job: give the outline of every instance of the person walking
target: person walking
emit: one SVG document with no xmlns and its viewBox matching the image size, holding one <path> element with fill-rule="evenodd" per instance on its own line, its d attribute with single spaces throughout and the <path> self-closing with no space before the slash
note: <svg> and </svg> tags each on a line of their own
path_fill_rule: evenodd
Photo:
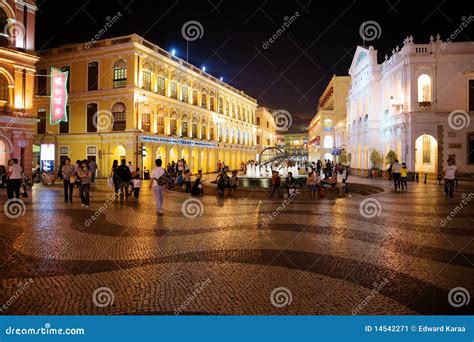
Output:
<svg viewBox="0 0 474 342">
<path fill-rule="evenodd" d="M 22 175 L 23 171 L 21 167 L 18 163 L 18 158 L 13 158 L 8 161 L 8 166 L 9 166 L 7 174 L 7 193 L 8 199 L 14 199 L 14 195 L 18 200 L 20 197 L 20 189 L 22 181 Z"/>
<path fill-rule="evenodd" d="M 122 158 L 121 164 L 122 165 L 118 166 L 115 173 L 119 184 L 120 194 L 120 199 L 123 200 L 125 195 L 127 199 L 130 195 L 128 189 L 130 181 L 131 181 L 131 173 L 130 169 L 126 164 L 126 160 Z"/>
<path fill-rule="evenodd" d="M 116 197 L 118 196 L 119 186 L 118 179 L 116 175 L 116 173 L 118 166 L 118 160 L 114 160 L 111 169 L 111 171 L 109 177 L 110 179 L 111 177 L 114 185 L 114 189 Z"/>
<path fill-rule="evenodd" d="M 91 174 L 89 166 L 87 160 L 83 160 L 80 171 L 79 170 L 78 176 L 80 179 L 81 184 L 79 190 L 80 188 L 80 196 L 82 204 L 80 205 L 83 207 L 88 208 L 90 204 L 90 192 L 91 178 Z"/>
<path fill-rule="evenodd" d="M 407 163 L 402 163 L 402 166 L 400 172 L 400 182 L 401 190 L 407 189 L 407 178 L 408 170 L 406 164 Z"/>
<path fill-rule="evenodd" d="M 453 196 L 455 181 L 457 174 L 457 167 L 456 167 L 453 159 L 449 158 L 447 161 L 448 165 L 443 169 L 443 175 L 445 186 L 445 192 L 446 196 L 453 200 Z"/>
<path fill-rule="evenodd" d="M 64 188 L 64 197 L 65 203 L 72 203 L 73 195 L 73 191 L 74 187 L 77 177 L 75 170 L 75 167 L 71 164 L 71 160 L 67 157 L 64 161 L 64 165 L 62 167 L 63 180 Z"/>
<path fill-rule="evenodd" d="M 153 194 L 156 206 L 157 213 L 159 216 L 163 215 L 163 211 L 164 193 L 166 186 L 168 182 L 167 175 L 165 171 L 162 167 L 162 159 L 156 159 L 155 162 L 156 167 L 153 169 L 151 174 L 152 182 L 150 186 L 153 190 Z"/>
<path fill-rule="evenodd" d="M 138 201 L 140 190 L 142 182 L 141 178 L 139 173 L 136 173 L 133 178 L 132 180 L 133 190 L 133 195 L 136 201 Z"/>
<path fill-rule="evenodd" d="M 400 180 L 401 165 L 399 163 L 398 159 L 395 159 L 395 160 L 391 167 L 392 167 L 392 174 L 394 183 L 395 191 L 398 191 L 400 186 L 399 182 Z"/>
<path fill-rule="evenodd" d="M 95 181 L 96 172 L 98 171 L 97 165 L 95 161 L 93 160 L 92 159 L 89 163 L 89 166 L 91 174 L 91 183 L 94 183 Z"/>
<path fill-rule="evenodd" d="M 274 195 L 278 190 L 279 198 L 281 198 L 281 189 L 280 187 L 281 183 L 281 179 L 277 170 L 272 172 L 271 187 L 270 198 L 273 198 Z"/>
</svg>

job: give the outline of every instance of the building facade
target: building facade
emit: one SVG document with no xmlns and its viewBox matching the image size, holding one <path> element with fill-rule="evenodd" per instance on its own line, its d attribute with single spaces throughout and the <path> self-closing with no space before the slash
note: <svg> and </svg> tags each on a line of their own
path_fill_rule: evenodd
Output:
<svg viewBox="0 0 474 342">
<path fill-rule="evenodd" d="M 36 120 L 32 110 L 35 74 L 35 64 L 38 60 L 34 51 L 35 18 L 36 8 L 35 1 L 5 0 L 0 3 L 0 165 L 6 166 L 9 158 L 17 158 L 25 173 L 31 176 L 33 166 L 32 161 L 32 150 Z"/>
<path fill-rule="evenodd" d="M 299 125 L 292 125 L 288 131 L 288 132 L 284 134 L 284 152 L 287 157 L 292 160 L 297 161 L 301 165 L 306 161 L 308 161 L 308 130 L 307 126 Z"/>
<path fill-rule="evenodd" d="M 257 115 L 256 121 L 257 127 L 257 133 L 256 137 L 257 141 L 257 153 L 260 153 L 264 148 L 276 146 L 276 125 L 275 120 L 272 114 L 270 109 L 262 106 L 259 106 L 256 113 Z"/>
<path fill-rule="evenodd" d="M 309 141 L 308 146 L 308 153 L 311 161 L 324 160 L 335 160 L 337 151 L 339 151 L 346 148 L 345 121 L 347 115 L 346 110 L 346 104 L 348 91 L 350 84 L 350 76 L 338 76 L 334 75 L 331 79 L 318 102 L 317 112 L 314 118 L 312 119 L 308 128 Z"/>
<path fill-rule="evenodd" d="M 424 173 L 437 177 L 449 157 L 455 158 L 460 174 L 474 173 L 474 46 L 468 42 L 443 42 L 439 36 L 426 44 L 415 44 L 413 37 L 406 37 L 401 48 L 393 49 L 391 57 L 385 56 L 385 62 L 377 63 L 377 51 L 372 47 L 358 47 L 349 71 L 352 78 L 347 105 L 348 114 L 347 118 L 348 148 L 351 155 L 351 164 L 354 169 L 367 170 L 371 167 L 370 158 L 371 151 L 375 149 L 385 158 L 390 149 L 396 153 L 400 162 L 406 162 L 410 171 Z M 385 159 L 382 168 L 388 167 Z"/>
<path fill-rule="evenodd" d="M 34 103 L 34 109 L 38 115 L 36 144 L 52 143 L 56 145 L 56 162 L 67 156 L 73 160 L 86 158 L 96 160 L 102 177 L 107 175 L 114 160 L 126 159 L 142 169 L 152 169 L 155 158 L 161 158 L 165 164 L 184 158 L 194 173 L 200 168 L 205 172 L 216 171 L 218 159 L 233 168 L 241 167 L 239 162 L 254 159 L 256 151 L 256 100 L 135 34 L 127 36 L 81 44 L 72 44 L 44 51 L 38 66 L 38 74 L 48 74 L 51 66 L 69 72 L 68 87 L 68 121 L 51 126 L 46 114 L 50 104 L 50 86 L 40 78 Z"/>
</svg>

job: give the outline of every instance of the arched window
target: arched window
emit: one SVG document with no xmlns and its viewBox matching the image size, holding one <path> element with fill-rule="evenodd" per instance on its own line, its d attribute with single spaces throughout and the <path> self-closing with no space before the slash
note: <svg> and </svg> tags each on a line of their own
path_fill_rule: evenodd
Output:
<svg viewBox="0 0 474 342">
<path fill-rule="evenodd" d="M 189 119 L 187 115 L 183 115 L 181 121 L 181 136 L 186 137 L 188 137 L 189 134 L 188 129 L 188 123 Z"/>
<path fill-rule="evenodd" d="M 177 135 L 177 116 L 176 112 L 172 112 L 170 116 L 170 135 Z"/>
<path fill-rule="evenodd" d="M 207 135 L 207 121 L 204 119 L 203 118 L 201 125 L 201 137 L 199 138 L 203 139 L 206 139 Z"/>
<path fill-rule="evenodd" d="M 193 138 L 197 138 L 198 132 L 198 125 L 199 119 L 195 117 L 194 117 L 192 121 L 192 125 L 191 136 Z"/>
<path fill-rule="evenodd" d="M 207 108 L 207 91 L 206 89 L 202 89 L 201 94 L 201 107 L 203 108 Z"/>
<path fill-rule="evenodd" d="M 222 115 L 223 111 L 223 99 L 220 95 L 218 98 L 218 113 L 221 113 Z"/>
<path fill-rule="evenodd" d="M 161 95 L 166 95 L 165 78 L 165 72 L 164 70 L 160 70 L 157 75 L 157 93 Z"/>
<path fill-rule="evenodd" d="M 151 80 L 152 70 L 152 66 L 150 63 L 146 63 L 143 65 L 142 74 L 142 88 L 146 90 L 151 91 Z"/>
<path fill-rule="evenodd" d="M 68 74 L 67 78 L 66 87 L 68 94 L 70 91 L 70 81 L 71 77 L 70 66 L 68 65 L 64 66 L 63 66 L 59 69 L 63 72 L 67 72 Z"/>
<path fill-rule="evenodd" d="M 425 74 L 423 74 L 418 77 L 418 102 L 431 102 L 431 77 Z"/>
<path fill-rule="evenodd" d="M 335 147 L 333 145 L 333 137 L 331 136 L 325 136 L 324 139 L 323 144 L 324 148 L 331 148 Z"/>
<path fill-rule="evenodd" d="M 165 128 L 165 120 L 164 122 L 165 116 L 165 112 L 161 107 L 157 112 L 157 133 L 160 134 L 164 134 Z"/>
<path fill-rule="evenodd" d="M 9 85 L 7 78 L 2 74 L 0 72 L 0 101 L 3 101 L 8 102 L 9 100 L 9 89 L 8 85 Z"/>
<path fill-rule="evenodd" d="M 124 131 L 126 128 L 126 106 L 122 102 L 118 102 L 112 107 L 113 123 L 113 130 L 116 131 Z"/>
<path fill-rule="evenodd" d="M 125 60 L 123 59 L 119 59 L 114 63 L 113 70 L 113 87 L 116 88 L 125 87 L 127 84 L 127 64 Z"/>
<path fill-rule="evenodd" d="M 88 91 L 93 91 L 98 90 L 98 84 L 99 66 L 98 62 L 91 62 L 89 63 L 88 64 L 88 80 L 87 78 L 88 84 Z"/>
<path fill-rule="evenodd" d="M 141 129 L 145 132 L 150 132 L 151 130 L 151 116 L 152 112 L 150 106 L 148 105 L 144 105 L 143 107 L 142 116 Z"/>
</svg>

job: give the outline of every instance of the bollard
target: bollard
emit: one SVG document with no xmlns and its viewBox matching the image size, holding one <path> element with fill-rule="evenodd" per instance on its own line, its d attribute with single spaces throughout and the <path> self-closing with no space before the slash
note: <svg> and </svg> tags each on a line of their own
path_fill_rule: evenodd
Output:
<svg viewBox="0 0 474 342">
<path fill-rule="evenodd" d="M 425 173 L 424 176 L 424 184 L 428 183 L 427 182 L 427 173 Z"/>
<path fill-rule="evenodd" d="M 418 182 L 419 182 L 419 173 L 415 173 L 415 181 Z"/>
<path fill-rule="evenodd" d="M 455 178 L 455 187 L 458 187 L 458 178 Z"/>
</svg>

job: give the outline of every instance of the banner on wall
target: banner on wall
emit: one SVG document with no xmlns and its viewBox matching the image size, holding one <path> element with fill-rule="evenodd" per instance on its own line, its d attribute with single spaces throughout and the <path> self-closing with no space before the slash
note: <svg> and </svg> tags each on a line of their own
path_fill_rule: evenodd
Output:
<svg viewBox="0 0 474 342">
<path fill-rule="evenodd" d="M 62 121 L 66 122 L 68 121 L 66 107 L 68 95 L 67 90 L 67 86 L 68 72 L 62 72 L 61 70 L 51 67 L 51 84 L 50 107 L 50 124 L 53 125 L 57 124 Z"/>
</svg>

